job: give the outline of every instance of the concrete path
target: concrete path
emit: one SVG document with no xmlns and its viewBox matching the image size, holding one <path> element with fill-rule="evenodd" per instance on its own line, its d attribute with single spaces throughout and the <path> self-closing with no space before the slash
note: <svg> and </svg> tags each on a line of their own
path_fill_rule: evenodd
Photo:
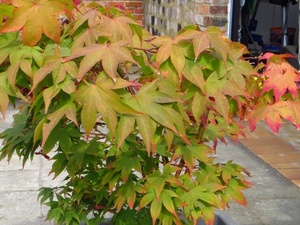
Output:
<svg viewBox="0 0 300 225">
<path fill-rule="evenodd" d="M 255 185 L 250 189 L 244 192 L 248 200 L 248 206 L 244 207 L 234 203 L 230 204 L 230 210 L 226 211 L 236 222 L 239 225 L 296 225 L 300 224 L 300 190 L 295 182 L 280 173 L 278 169 L 269 163 L 265 162 L 260 155 L 273 154 L 286 154 L 275 149 L 278 138 L 294 142 L 293 148 L 300 151 L 300 147 L 297 143 L 299 133 L 290 130 L 288 135 L 270 136 L 264 141 L 265 136 L 261 133 L 267 132 L 262 124 L 256 133 L 252 133 L 248 139 L 241 140 L 241 144 L 237 145 L 233 143 L 229 142 L 227 146 L 220 144 L 217 151 L 218 161 L 223 162 L 233 159 L 233 161 L 242 165 L 251 172 L 252 176 L 248 179 Z M 0 225 L 49 225 L 49 222 L 44 222 L 45 215 L 48 210 L 40 205 L 37 200 L 37 191 L 40 187 L 56 185 L 59 181 L 54 181 L 48 176 L 51 166 L 49 162 L 42 157 L 36 157 L 34 162 L 27 164 L 23 170 L 21 163 L 16 156 L 9 164 L 4 161 L 0 162 Z M 252 151 L 254 143 L 259 142 L 271 147 L 271 149 L 263 154 Z M 16 111 L 10 107 L 6 121 L 0 120 L 0 132 L 11 125 L 11 116 Z M 292 161 L 290 165 L 295 165 L 298 163 Z M 246 147 L 247 142 L 251 144 Z"/>
<path fill-rule="evenodd" d="M 10 162 L 4 161 L 0 161 L 0 225 L 47 225 L 52 224 L 44 221 L 47 210 L 46 206 L 41 206 L 38 202 L 37 198 L 38 194 L 37 190 L 42 187 L 47 186 L 52 186 L 58 184 L 60 180 L 53 181 L 51 176 L 48 175 L 51 169 L 51 163 L 42 157 L 38 156 L 31 162 L 29 162 L 23 170 L 22 163 L 17 156 L 14 156 Z M 12 115 L 17 111 L 13 108 L 9 107 L 5 121 L 0 118 L 0 132 L 9 127 L 12 121 Z"/>
</svg>

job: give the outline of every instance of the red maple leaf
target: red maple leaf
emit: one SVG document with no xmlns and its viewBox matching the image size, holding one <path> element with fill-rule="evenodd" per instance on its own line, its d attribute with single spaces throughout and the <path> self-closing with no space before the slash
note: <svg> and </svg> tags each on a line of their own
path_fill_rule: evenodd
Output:
<svg viewBox="0 0 300 225">
<path fill-rule="evenodd" d="M 76 6 L 77 5 L 81 3 L 81 0 L 73 0 L 73 2 Z"/>
<path fill-rule="evenodd" d="M 299 78 L 299 72 L 293 69 L 291 69 L 291 65 L 286 62 L 282 62 L 281 64 L 270 64 L 266 69 L 263 75 L 264 75 L 268 78 L 267 79 L 264 84 L 263 89 L 263 93 L 267 92 L 268 91 L 273 90 L 274 92 L 275 101 L 278 101 L 285 93 L 290 92 L 296 99 L 298 96 L 298 88 L 296 82 Z"/>
</svg>

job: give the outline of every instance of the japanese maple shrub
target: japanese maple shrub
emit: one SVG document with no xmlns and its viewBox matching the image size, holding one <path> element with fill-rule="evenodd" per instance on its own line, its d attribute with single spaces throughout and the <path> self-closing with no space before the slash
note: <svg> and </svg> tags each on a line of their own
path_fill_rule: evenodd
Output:
<svg viewBox="0 0 300 225">
<path fill-rule="evenodd" d="M 62 186 L 41 188 L 39 194 L 40 201 L 50 207 L 47 218 L 58 224 L 97 224 L 105 219 L 106 212 L 112 212 L 112 224 L 195 224 L 201 217 L 209 224 L 213 224 L 215 208 L 225 209 L 231 200 L 246 206 L 246 200 L 242 191 L 250 186 L 245 177 L 247 170 L 231 161 L 224 164 L 213 162 L 218 141 L 226 142 L 225 136 L 235 141 L 244 131 L 239 121 L 248 119 L 253 130 L 258 120 L 264 119 L 276 134 L 284 119 L 293 122 L 299 129 L 299 73 L 284 60 L 283 56 L 268 54 L 261 57 L 265 62 L 254 67 L 242 57 L 247 51 L 243 45 L 228 40 L 219 29 L 212 27 L 203 32 L 193 25 L 186 27 L 174 37 L 163 36 L 159 37 L 153 36 L 139 25 L 132 16 L 117 8 L 107 8 L 96 2 L 83 3 L 75 6 L 71 0 L 8 0 L 0 5 L 1 32 L 0 37 L 0 106 L 3 117 L 9 103 L 20 105 L 19 113 L 15 115 L 13 125 L 0 135 L 4 142 L 0 152 L 0 158 L 10 160 L 15 153 L 21 157 L 25 166 L 26 162 L 34 157 L 42 156 L 53 162 L 51 172 L 55 178 L 60 174 L 67 174 Z"/>
</svg>

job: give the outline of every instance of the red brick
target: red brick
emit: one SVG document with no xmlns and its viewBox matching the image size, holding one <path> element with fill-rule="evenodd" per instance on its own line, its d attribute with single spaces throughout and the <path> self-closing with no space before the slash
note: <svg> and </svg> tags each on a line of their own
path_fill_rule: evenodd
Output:
<svg viewBox="0 0 300 225">
<path fill-rule="evenodd" d="M 204 5 L 200 5 L 199 7 L 200 8 L 196 10 L 198 11 L 199 9 L 199 13 L 204 14 L 209 14 L 210 10 L 210 6 L 206 4 L 202 4 Z"/>
<path fill-rule="evenodd" d="M 107 5 L 110 6 L 122 7 L 125 8 L 125 3 L 123 2 L 108 2 Z"/>
<path fill-rule="evenodd" d="M 227 14 L 227 6 L 210 6 L 209 9 L 209 13 L 212 14 L 220 14 L 218 15 L 223 14 Z"/>
<path fill-rule="evenodd" d="M 143 14 L 144 10 L 141 8 L 136 8 L 138 9 L 134 9 L 134 13 L 139 14 Z"/>
<path fill-rule="evenodd" d="M 227 20 L 226 18 L 218 18 L 210 17 L 206 16 L 205 18 L 204 16 L 204 26 L 206 27 L 210 26 L 214 26 L 223 27 L 225 24 L 226 26 Z"/>
<path fill-rule="evenodd" d="M 142 2 L 140 1 L 136 1 L 132 2 L 126 2 L 126 7 L 138 7 L 142 8 L 143 6 Z"/>
<path fill-rule="evenodd" d="M 143 11 L 144 13 L 143 6 L 143 0 L 123 0 L 125 1 L 120 0 L 116 1 L 112 0 L 100 0 L 98 1 L 107 4 L 105 5 L 111 6 L 115 6 L 120 8 L 125 9 L 126 12 L 134 15 L 134 16 L 138 21 L 142 21 L 143 19 Z"/>
</svg>

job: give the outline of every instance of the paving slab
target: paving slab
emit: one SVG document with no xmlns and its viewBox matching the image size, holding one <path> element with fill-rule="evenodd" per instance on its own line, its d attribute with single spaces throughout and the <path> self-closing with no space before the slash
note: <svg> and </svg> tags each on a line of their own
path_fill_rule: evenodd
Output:
<svg viewBox="0 0 300 225">
<path fill-rule="evenodd" d="M 232 159 L 237 163 L 244 166 L 245 168 L 251 172 L 251 177 L 247 178 L 253 185 L 252 187 L 244 192 L 247 199 L 248 205 L 245 207 L 235 203 L 230 203 L 230 209 L 226 211 L 236 222 L 239 225 L 295 225 L 300 224 L 300 190 L 298 187 L 272 167 L 241 144 L 237 145 L 230 142 L 227 146 L 219 145 L 217 154 L 218 156 L 217 160 L 223 162 Z"/>
</svg>

